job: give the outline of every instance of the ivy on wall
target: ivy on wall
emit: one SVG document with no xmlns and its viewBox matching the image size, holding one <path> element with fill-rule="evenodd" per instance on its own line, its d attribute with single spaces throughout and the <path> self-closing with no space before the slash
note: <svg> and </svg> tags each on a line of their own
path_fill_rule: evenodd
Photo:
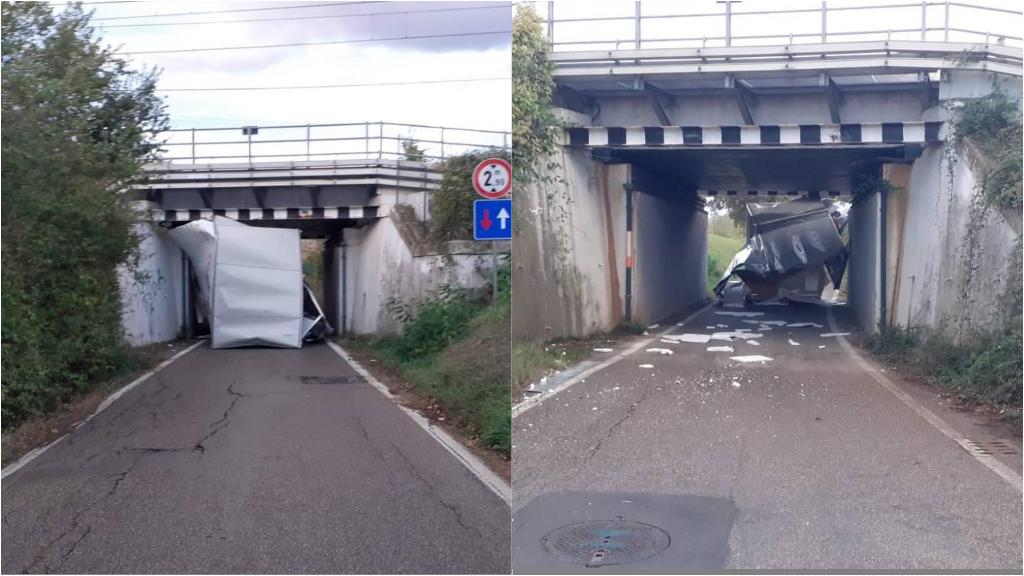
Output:
<svg viewBox="0 0 1024 576">
<path fill-rule="evenodd" d="M 514 182 L 521 185 L 530 183 L 540 178 L 539 161 L 554 152 L 560 123 L 550 107 L 555 84 L 553 78 L 554 65 L 548 58 L 548 40 L 544 34 L 541 18 L 527 4 L 519 4 L 513 19 L 512 50 L 512 72 L 514 80 L 512 86 L 513 151 L 512 158 Z"/>
<path fill-rule="evenodd" d="M 1022 191 L 1022 164 L 1021 160 L 1022 138 L 1021 103 L 1003 91 L 997 90 L 988 96 L 967 100 L 952 122 L 954 144 L 959 145 L 969 142 L 977 146 L 984 155 L 987 161 L 981 172 L 979 191 L 983 200 L 990 207 L 1020 211 L 1024 203 Z"/>
</svg>

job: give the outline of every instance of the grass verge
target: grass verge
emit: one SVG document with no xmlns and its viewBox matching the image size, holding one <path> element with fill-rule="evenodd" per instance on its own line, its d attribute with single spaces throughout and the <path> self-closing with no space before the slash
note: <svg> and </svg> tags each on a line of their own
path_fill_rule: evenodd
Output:
<svg viewBox="0 0 1024 576">
<path fill-rule="evenodd" d="M 410 309 L 401 336 L 349 338 L 342 343 L 361 355 L 370 357 L 379 365 L 394 374 L 413 392 L 428 399 L 428 405 L 439 404 L 442 421 L 452 425 L 481 446 L 508 457 L 511 449 L 511 400 L 509 384 L 510 314 L 507 274 L 500 274 L 498 299 L 488 304 L 449 291 L 443 296 L 432 296 Z"/>
<path fill-rule="evenodd" d="M 644 332 L 644 326 L 624 324 L 610 332 L 603 332 L 580 338 L 559 338 L 540 343 L 528 340 L 518 340 L 512 343 L 511 363 L 512 383 L 512 398 L 521 398 L 530 383 L 534 383 L 546 375 L 563 370 L 590 357 L 595 347 L 614 347 L 626 339 Z"/>
<path fill-rule="evenodd" d="M 1020 323 L 994 334 L 978 335 L 967 343 L 955 344 L 945 336 L 898 328 L 890 328 L 868 340 L 864 345 L 871 354 L 895 365 L 909 369 L 929 382 L 952 392 L 969 402 L 985 405 L 995 409 L 1002 417 L 1019 424 L 1021 420 L 1022 388 L 1022 335 Z"/>
<path fill-rule="evenodd" d="M 730 263 L 735 254 L 743 247 L 744 241 L 738 238 L 720 235 L 712 233 L 708 235 L 708 255 L 707 274 L 708 291 L 710 294 Z"/>
</svg>

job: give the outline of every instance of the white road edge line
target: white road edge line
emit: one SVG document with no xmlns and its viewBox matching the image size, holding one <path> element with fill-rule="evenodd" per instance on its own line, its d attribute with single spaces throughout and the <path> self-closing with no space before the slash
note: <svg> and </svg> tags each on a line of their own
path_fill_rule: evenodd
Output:
<svg viewBox="0 0 1024 576">
<path fill-rule="evenodd" d="M 428 419 L 417 412 L 400 404 L 396 396 L 391 393 L 389 389 L 354 359 L 345 349 L 335 342 L 328 340 L 327 344 L 363 378 L 386 397 L 443 446 L 487 487 L 506 503 L 510 502 L 511 494 L 511 488 L 506 482 L 483 463 L 480 459 L 444 430 L 432 424 Z"/>
<path fill-rule="evenodd" d="M 875 381 L 894 395 L 941 433 L 961 446 L 965 451 L 1008 483 L 1018 492 L 1024 492 L 1021 475 L 991 455 L 982 454 L 972 450 L 967 440 L 951 426 L 921 403 L 905 392 L 896 384 L 860 355 L 846 337 L 837 337 L 844 350 L 862 370 L 870 375 Z M 837 331 L 837 326 L 831 309 L 828 309 L 828 319 L 830 330 Z"/>
<path fill-rule="evenodd" d="M 695 317 L 701 314 L 718 302 L 717 297 L 693 312 L 677 324 L 673 324 L 651 337 L 641 340 L 620 353 L 616 354 L 545 392 L 516 404 L 512 409 L 512 418 L 514 419 L 546 400 L 555 396 L 564 390 L 576 384 L 597 372 L 605 369 L 653 342 L 674 329 L 691 321 Z"/>
<path fill-rule="evenodd" d="M 91 415 L 74 425 L 70 431 L 49 444 L 31 451 L 23 456 L 16 462 L 4 468 L 0 474 L 0 480 L 7 477 L 25 466 L 54 446 L 68 437 L 76 430 L 90 421 L 105 410 L 122 396 L 154 375 L 173 362 L 199 346 L 206 343 L 206 339 L 194 343 L 161 363 L 154 368 L 140 376 L 136 379 L 113 393 L 103 400 Z"/>
</svg>

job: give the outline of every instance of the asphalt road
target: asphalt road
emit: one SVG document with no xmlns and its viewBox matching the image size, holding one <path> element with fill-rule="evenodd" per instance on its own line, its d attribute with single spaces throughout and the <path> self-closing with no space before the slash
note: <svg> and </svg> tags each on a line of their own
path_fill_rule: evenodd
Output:
<svg viewBox="0 0 1024 576">
<path fill-rule="evenodd" d="M 564 524 L 608 516 L 658 526 L 674 539 L 666 551 L 653 558 L 614 568 L 628 570 L 685 568 L 770 569 L 1002 569 L 1020 572 L 1022 561 L 1021 493 L 940 432 L 856 365 L 835 338 L 820 335 L 831 331 L 823 308 L 804 305 L 747 308 L 764 315 L 751 318 L 719 315 L 725 308 L 711 308 L 672 332 L 710 333 L 721 325 L 760 331 L 746 320 L 817 322 L 824 327 L 793 328 L 774 326 L 754 346 L 743 341 L 669 344 L 656 341 L 649 346 L 674 350 L 665 356 L 643 349 L 544 400 L 513 420 L 513 569 L 521 572 L 581 569 L 545 556 L 550 537 L 538 545 L 538 535 Z M 687 550 L 690 536 L 676 532 L 670 524 L 687 514 L 688 499 L 707 498 L 705 517 L 717 523 L 731 522 L 720 540 Z M 767 363 L 740 364 L 729 357 L 758 354 L 773 358 Z M 735 353 L 706 351 L 707 346 L 732 346 Z M 1006 456 L 1020 474 L 1019 442 L 1016 456 Z M 638 494 L 659 499 L 638 507 Z M 839 325 L 853 325 L 839 309 Z M 680 514 L 664 514 L 668 506 L 678 506 Z"/>
<path fill-rule="evenodd" d="M 121 573 L 418 573 L 509 572 L 509 507 L 431 437 L 324 344 L 296 350 L 255 349 L 211 350 L 204 345 L 184 356 L 129 393 L 62 442 L 2 482 L 2 572 Z"/>
</svg>

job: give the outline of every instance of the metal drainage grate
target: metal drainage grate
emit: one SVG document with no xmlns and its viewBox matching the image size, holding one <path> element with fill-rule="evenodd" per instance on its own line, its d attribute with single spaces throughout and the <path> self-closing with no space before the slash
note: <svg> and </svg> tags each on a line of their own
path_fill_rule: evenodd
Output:
<svg viewBox="0 0 1024 576">
<path fill-rule="evenodd" d="M 977 453 L 990 455 L 997 454 L 1013 455 L 1018 453 L 1017 448 L 1010 442 L 1003 440 L 988 440 L 984 441 L 967 439 L 966 443 L 970 446 L 970 450 Z"/>
<path fill-rule="evenodd" d="M 326 385 L 335 385 L 361 383 L 366 381 L 363 377 L 356 375 L 350 376 L 338 376 L 334 377 L 314 376 L 300 376 L 299 379 L 303 384 Z"/>
<path fill-rule="evenodd" d="M 547 553 L 561 560 L 588 567 L 612 566 L 636 562 L 659 554 L 669 546 L 671 540 L 666 532 L 655 526 L 637 522 L 625 521 L 620 516 L 612 520 L 597 520 L 570 524 L 551 531 L 541 539 L 541 545 Z"/>
</svg>

